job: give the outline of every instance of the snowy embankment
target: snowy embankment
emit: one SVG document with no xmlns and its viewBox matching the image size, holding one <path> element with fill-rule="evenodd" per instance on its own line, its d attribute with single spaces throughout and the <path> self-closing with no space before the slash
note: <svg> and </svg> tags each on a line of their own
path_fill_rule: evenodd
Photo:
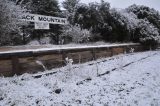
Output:
<svg viewBox="0 0 160 106">
<path fill-rule="evenodd" d="M 31 75 L 25 74 L 21 76 L 17 77 L 7 78 L 0 78 L 0 105 L 5 106 L 27 106 L 31 105 L 34 106 L 38 105 L 43 106 L 43 105 L 48 106 L 69 106 L 67 105 L 76 106 L 109 106 L 130 106 L 128 105 L 135 106 L 156 106 L 160 105 L 160 51 L 149 51 L 151 52 L 135 53 L 115 56 L 110 58 L 102 59 L 96 61 L 78 65 L 69 65 L 65 67 L 58 69 L 54 69 L 53 72 L 58 72 L 54 74 L 47 76 L 43 75 L 43 76 L 39 78 L 35 78 Z M 39 74 L 34 75 L 35 76 Z"/>
</svg>

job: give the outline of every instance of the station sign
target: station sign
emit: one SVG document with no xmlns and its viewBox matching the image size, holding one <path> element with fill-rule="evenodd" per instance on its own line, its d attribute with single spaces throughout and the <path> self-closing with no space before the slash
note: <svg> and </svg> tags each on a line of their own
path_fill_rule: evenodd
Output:
<svg viewBox="0 0 160 106">
<path fill-rule="evenodd" d="M 54 24 L 67 25 L 68 23 L 66 18 L 55 17 L 49 16 L 40 15 L 34 14 L 23 14 L 20 20 L 24 21 L 33 22 L 35 23 L 35 29 L 49 29 L 48 26 L 49 28 L 49 24 Z"/>
</svg>

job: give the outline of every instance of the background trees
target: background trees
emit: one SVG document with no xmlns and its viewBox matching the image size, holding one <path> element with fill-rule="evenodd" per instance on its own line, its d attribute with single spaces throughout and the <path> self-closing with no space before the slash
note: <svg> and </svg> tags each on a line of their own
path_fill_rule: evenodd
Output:
<svg viewBox="0 0 160 106">
<path fill-rule="evenodd" d="M 7 0 L 1 0 L 0 3 L 0 45 L 11 45 L 18 44 L 22 42 L 22 38 L 21 34 L 20 25 L 24 24 L 18 20 L 18 18 L 24 11 L 24 9 L 20 8 L 21 7 L 15 5 L 15 3 Z"/>
<path fill-rule="evenodd" d="M 70 23 L 71 24 L 73 24 L 73 20 L 76 9 L 77 5 L 78 5 L 80 0 L 65 0 L 62 4 L 64 9 L 66 9 L 66 16 L 68 20 Z"/>
<path fill-rule="evenodd" d="M 131 12 L 135 14 L 136 15 L 138 19 L 146 19 L 151 23 L 157 28 L 160 30 L 160 23 L 159 19 L 160 21 L 160 16 L 159 11 L 156 11 L 155 9 L 147 7 L 148 6 L 139 5 L 133 4 L 135 5 L 132 5 L 125 9 L 130 13 Z"/>
<path fill-rule="evenodd" d="M 132 5 L 125 9 L 111 9 L 109 3 L 102 1 L 100 2 L 102 3 L 91 3 L 88 5 L 79 5 L 76 10 L 76 12 L 74 18 L 74 24 L 78 24 L 80 25 L 82 29 L 89 29 L 94 33 L 99 33 L 101 36 L 103 40 L 111 42 L 139 42 L 146 45 L 147 44 L 153 45 L 158 43 L 160 38 L 160 26 L 159 28 L 160 22 L 160 17 L 159 12 L 151 8 L 141 5 Z"/>
<path fill-rule="evenodd" d="M 3 0 L 5 1 L 0 1 L 0 5 L 1 10 L 0 15 L 1 15 L 0 20 L 0 28 L 3 30 L 0 30 L 1 37 L 0 41 L 0 45 L 26 44 L 28 40 L 29 41 L 34 39 L 39 40 L 44 37 L 50 37 L 52 42 L 50 43 L 59 44 L 64 39 L 70 39 L 70 41 L 80 43 L 88 41 L 92 41 L 103 40 L 109 42 L 139 42 L 143 44 L 151 46 L 151 45 L 155 45 L 160 42 L 160 16 L 159 12 L 153 9 L 146 6 L 140 5 L 132 5 L 125 9 L 119 9 L 111 8 L 109 3 L 101 0 L 101 3 L 95 3 L 83 4 L 78 1 L 80 0 L 65 0 L 62 4 L 66 10 L 65 12 L 60 10 L 59 5 L 57 0 L 16 0 L 19 5 L 7 0 Z M 21 7 L 25 8 L 25 11 L 30 13 L 35 14 L 47 15 L 57 17 L 66 17 L 70 23 L 66 26 L 56 25 L 50 25 L 50 30 L 34 30 L 34 23 L 32 23 L 25 25 L 18 21 L 16 17 L 24 11 L 24 9 L 19 8 Z"/>
<path fill-rule="evenodd" d="M 139 42 L 141 42 L 143 44 L 150 46 L 154 46 L 159 43 L 160 43 L 160 16 L 159 12 L 152 8 L 150 8 L 146 6 L 140 5 L 134 5 L 136 4 L 132 5 L 125 9 L 129 12 L 127 13 L 134 13 L 137 17 L 137 18 L 139 21 L 137 28 L 137 31 L 135 33 L 136 35 L 134 36 L 138 36 L 139 40 Z"/>
<path fill-rule="evenodd" d="M 108 20 L 110 19 L 109 15 L 107 14 L 109 14 L 110 4 L 106 2 L 102 2 L 100 3 L 90 3 L 89 5 L 83 4 L 79 4 L 77 7 L 76 12 L 74 18 L 74 24 L 78 24 L 82 27 L 81 28 L 90 30 L 94 35 L 101 35 L 104 39 L 109 37 L 104 36 L 108 33 L 109 33 L 110 29 L 111 28 L 109 24 L 110 24 Z"/>
</svg>

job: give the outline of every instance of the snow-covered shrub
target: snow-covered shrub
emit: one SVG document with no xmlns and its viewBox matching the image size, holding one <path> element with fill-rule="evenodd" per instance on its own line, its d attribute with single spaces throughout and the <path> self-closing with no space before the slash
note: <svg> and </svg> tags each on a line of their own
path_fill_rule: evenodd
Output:
<svg viewBox="0 0 160 106">
<path fill-rule="evenodd" d="M 127 39 L 135 42 L 139 42 L 147 46 L 155 46 L 158 42 L 160 37 L 159 33 L 159 29 L 147 19 L 147 15 L 145 19 L 139 19 L 139 16 L 135 13 L 138 13 L 134 11 L 138 10 L 137 11 L 140 9 L 137 10 L 138 6 L 137 8 L 135 7 L 131 9 L 132 6 L 124 10 L 122 10 L 112 9 L 110 12 L 115 22 L 114 21 L 115 25 L 119 27 L 112 27 L 116 29 L 113 29 L 115 32 L 116 33 L 120 32 L 119 35 L 123 34 L 124 37 L 123 40 L 129 38 Z M 122 36 L 118 36 L 121 37 L 122 39 Z M 150 14 L 151 16 L 153 15 L 151 14 Z M 134 4 L 133 6 L 135 6 Z M 127 36 L 124 36 L 125 35 Z"/>
<path fill-rule="evenodd" d="M 75 14 L 76 8 L 78 5 L 80 0 L 64 0 L 62 3 L 63 6 L 66 10 L 66 16 L 68 20 L 72 25 L 73 23 L 74 16 Z"/>
<path fill-rule="evenodd" d="M 33 46 L 38 45 L 39 47 L 40 44 L 38 40 L 34 40 L 30 41 L 27 45 L 29 45 Z"/>
<path fill-rule="evenodd" d="M 68 38 L 73 42 L 76 43 L 84 43 L 90 41 L 91 33 L 90 31 L 86 29 L 82 29 L 78 26 L 74 25 L 76 26 L 71 26 L 65 30 L 63 32 L 61 35 L 62 40 L 64 37 L 64 40 Z"/>
<path fill-rule="evenodd" d="M 139 21 L 139 20 L 135 14 L 131 12 L 127 12 L 127 11 L 123 9 L 121 10 L 112 9 L 111 12 L 111 14 L 115 20 L 116 19 L 121 25 L 126 25 L 127 30 L 130 32 L 133 30 L 135 30 L 137 28 Z"/>
<path fill-rule="evenodd" d="M 134 48 L 130 48 L 129 52 L 132 53 L 136 50 Z"/>
<path fill-rule="evenodd" d="M 112 36 L 112 40 L 121 41 L 130 41 L 134 39 L 134 32 L 138 25 L 139 20 L 138 20 L 136 15 L 132 13 L 130 13 L 123 9 L 119 10 L 120 9 L 111 9 L 110 11 L 112 23 L 112 30 L 111 32 Z"/>
<path fill-rule="evenodd" d="M 94 2 L 87 4 L 89 5 L 83 4 L 79 4 L 77 7 L 76 12 L 74 18 L 74 24 L 79 24 L 81 28 L 91 30 L 93 34 L 100 34 L 101 37 L 106 40 L 107 39 L 109 35 L 109 31 L 112 29 L 110 25 L 109 23 L 108 25 L 108 21 L 110 17 L 109 14 L 110 4 L 107 2 L 102 1 L 101 3 L 92 3 Z"/>
<path fill-rule="evenodd" d="M 44 37 L 40 39 L 40 44 L 50 44 L 51 40 L 51 38 L 49 37 Z"/>
<path fill-rule="evenodd" d="M 139 26 L 140 32 L 139 30 L 140 38 L 140 42 L 145 45 L 148 46 L 154 47 L 158 44 L 160 39 L 160 35 L 157 28 L 152 24 L 146 20 L 141 20 L 141 22 L 139 22 Z"/>
<path fill-rule="evenodd" d="M 68 58 L 68 56 L 65 60 L 65 62 L 67 66 L 69 71 L 71 71 L 73 62 L 73 60 Z"/>
<path fill-rule="evenodd" d="M 0 3 L 0 45 L 13 45 L 14 43 L 18 43 L 20 39 L 21 40 L 22 40 L 22 36 L 20 34 L 21 30 L 20 32 L 20 25 L 24 24 L 24 23 L 18 20 L 19 16 L 21 16 L 21 15 L 25 10 L 20 7 L 16 5 L 15 4 L 14 2 L 7 0 L 1 0 Z"/>
<path fill-rule="evenodd" d="M 135 14 L 138 18 L 139 19 L 146 19 L 151 23 L 157 28 L 158 28 L 158 29 L 160 33 L 160 20 L 159 22 L 160 18 L 160 14 L 158 10 L 157 12 L 155 9 L 142 5 L 138 5 L 134 4 L 135 5 L 132 5 L 125 9 L 129 12 L 131 12 Z"/>
</svg>

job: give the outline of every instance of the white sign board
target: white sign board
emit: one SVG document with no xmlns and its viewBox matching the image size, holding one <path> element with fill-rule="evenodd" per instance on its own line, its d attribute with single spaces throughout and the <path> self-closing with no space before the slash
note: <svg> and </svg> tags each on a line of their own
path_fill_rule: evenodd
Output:
<svg viewBox="0 0 160 106">
<path fill-rule="evenodd" d="M 21 20 L 25 21 L 34 22 L 44 23 L 55 24 L 59 24 L 64 25 L 68 24 L 68 23 L 66 18 L 62 18 L 49 16 L 40 15 L 32 14 L 24 14 L 21 19 Z"/>
<path fill-rule="evenodd" d="M 43 23 L 45 22 L 39 23 L 41 22 L 35 22 L 35 29 L 49 29 L 49 23 Z"/>
</svg>

